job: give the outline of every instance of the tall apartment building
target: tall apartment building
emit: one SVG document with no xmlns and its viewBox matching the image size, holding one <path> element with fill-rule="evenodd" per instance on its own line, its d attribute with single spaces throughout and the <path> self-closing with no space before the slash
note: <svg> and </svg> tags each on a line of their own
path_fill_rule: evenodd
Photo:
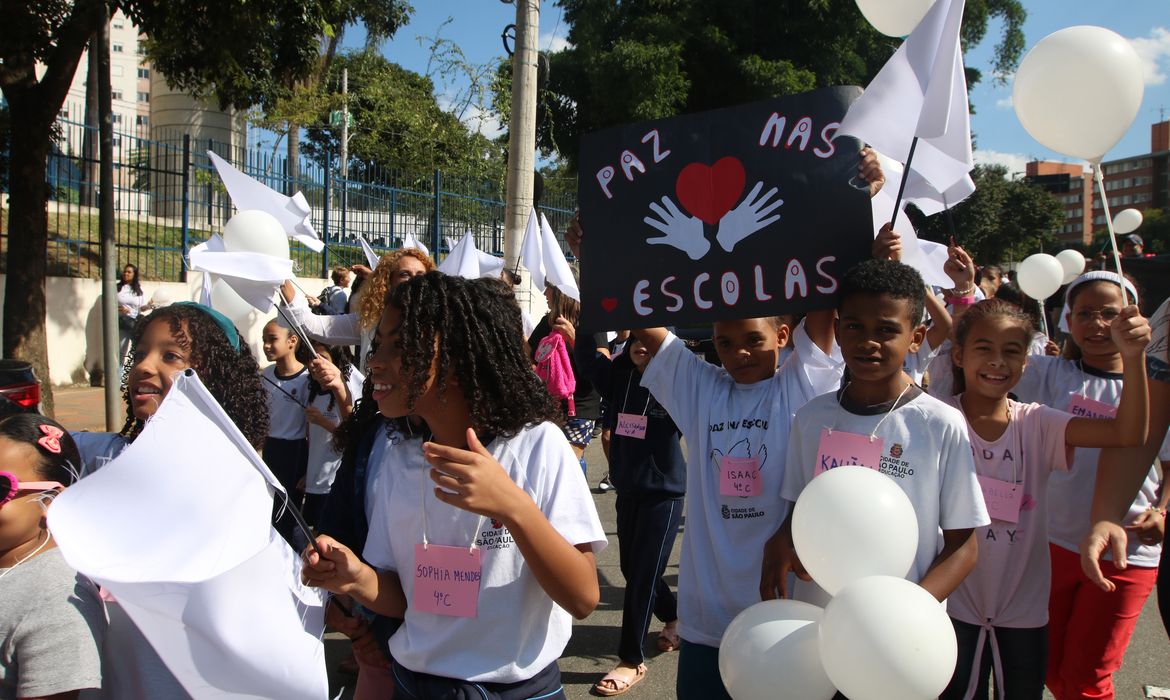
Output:
<svg viewBox="0 0 1170 700">
<path fill-rule="evenodd" d="M 1128 207 L 1143 210 L 1155 208 L 1170 209 L 1170 120 L 1151 125 L 1151 145 L 1149 153 L 1102 163 L 1102 179 L 1112 213 Z M 1090 244 L 1095 232 L 1103 230 L 1106 224 L 1104 209 L 1090 172 L 1079 165 L 1044 161 L 1033 161 L 1026 165 L 1026 177 L 1045 188 L 1061 201 L 1065 208 L 1066 218 L 1057 237 L 1064 243 Z"/>
</svg>

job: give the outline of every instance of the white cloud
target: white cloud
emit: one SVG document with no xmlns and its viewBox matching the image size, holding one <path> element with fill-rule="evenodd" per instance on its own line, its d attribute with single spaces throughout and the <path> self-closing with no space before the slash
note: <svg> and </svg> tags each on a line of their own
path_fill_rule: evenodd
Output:
<svg viewBox="0 0 1170 700">
<path fill-rule="evenodd" d="M 1135 38 L 1130 40 L 1142 61 L 1145 85 L 1160 85 L 1166 82 L 1170 71 L 1170 30 L 1164 27 L 1153 27 L 1148 38 L 1143 37 Z"/>
<path fill-rule="evenodd" d="M 1009 176 L 1015 173 L 1023 173 L 1025 170 L 1025 164 L 1034 159 L 1022 154 L 1009 153 L 987 150 L 975 150 L 973 154 L 974 160 L 976 164 L 987 165 L 1002 165 L 1007 167 Z"/>
<path fill-rule="evenodd" d="M 1001 98 L 997 100 L 995 104 L 996 108 L 1001 109 L 1012 109 L 1013 105 L 1012 96 L 1008 95 L 1007 97 Z"/>
<path fill-rule="evenodd" d="M 550 53 L 556 53 L 572 46 L 564 35 L 566 28 L 559 24 L 552 32 L 542 32 L 539 37 L 538 46 L 541 51 L 546 51 Z"/>
</svg>

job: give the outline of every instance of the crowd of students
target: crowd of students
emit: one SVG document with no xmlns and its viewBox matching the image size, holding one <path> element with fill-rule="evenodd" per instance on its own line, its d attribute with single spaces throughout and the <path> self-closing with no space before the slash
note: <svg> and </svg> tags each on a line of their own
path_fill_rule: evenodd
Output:
<svg viewBox="0 0 1170 700">
<path fill-rule="evenodd" d="M 868 443 L 860 462 L 892 478 L 916 507 L 920 544 L 908 577 L 946 604 L 959 642 L 959 661 L 944 698 L 1040 698 L 1046 685 L 1058 699 L 1107 698 L 1140 609 L 1158 580 L 1167 496 L 1151 460 L 1170 422 L 1165 304 L 1150 323 L 1137 311 L 1138 289 L 1111 271 L 1086 272 L 1066 288 L 1063 349 L 1038 333 L 1034 312 L 1008 300 L 999 269 L 977 267 L 962 247 L 950 246 L 945 271 L 955 285 L 936 294 L 901 257 L 899 235 L 886 226 L 874 242 L 873 257 L 843 276 L 836 308 L 788 316 L 719 321 L 711 329 L 718 365 L 704 360 L 667 328 L 633 329 L 619 345 L 578 325 L 576 304 L 555 289 L 548 294 L 550 312 L 530 333 L 510 282 L 445 276 L 420 249 L 395 250 L 364 271 L 360 298 L 317 315 L 290 284 L 282 288 L 292 319 L 309 337 L 275 319 L 264 327 L 263 350 L 270 365 L 261 370 L 233 323 L 211 308 L 188 302 L 162 307 L 134 322 L 124 388 L 127 422 L 120 433 L 74 433 L 39 415 L 0 421 L 0 698 L 71 697 L 88 688 L 112 698 L 180 698 L 188 696 L 115 601 L 70 569 L 55 551 L 43 512 L 60 491 L 117 456 L 144 428 L 180 370 L 192 368 L 292 495 L 317 533 L 315 550 L 300 536 L 284 502 L 273 504 L 276 529 L 304 555 L 303 579 L 335 594 L 326 621 L 353 640 L 358 698 L 563 698 L 558 662 L 577 619 L 591 615 L 600 598 L 595 556 L 607 543 L 584 473 L 583 451 L 598 427 L 605 434 L 625 589 L 617 666 L 592 687 L 603 697 L 625 693 L 647 675 L 643 645 L 654 615 L 662 624 L 657 647 L 678 653 L 677 698 L 727 698 L 718 670 L 719 639 L 735 615 L 762 599 L 790 596 L 823 604 L 825 599 L 802 567 L 791 538 L 791 506 L 821 469 L 822 457 L 854 439 Z M 574 390 L 555 396 L 534 369 L 542 339 L 558 333 L 569 355 Z M 421 571 L 455 567 L 473 582 L 439 601 Z M 686 504 L 677 594 L 662 580 Z M 1079 545 L 1097 553 L 1125 533 L 1129 544 L 1082 569 Z M 858 171 L 878 189 L 881 171 L 865 156 Z M 566 236 L 578 257 L 584 232 L 575 222 Z M 1152 333 L 1162 333 L 1161 353 L 1145 357 Z"/>
</svg>

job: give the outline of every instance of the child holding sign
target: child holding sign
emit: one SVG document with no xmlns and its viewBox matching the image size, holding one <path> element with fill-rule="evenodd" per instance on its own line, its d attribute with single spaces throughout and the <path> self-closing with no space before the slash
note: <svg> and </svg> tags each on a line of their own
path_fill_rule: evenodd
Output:
<svg viewBox="0 0 1170 700">
<path fill-rule="evenodd" d="M 1155 583 L 1162 546 L 1131 536 L 1124 570 L 1104 562 L 1117 591 L 1109 593 L 1099 590 L 1082 572 L 1077 546 L 1090 529 L 1090 514 L 1100 449 L 1078 449 L 1070 471 L 1051 474 L 1049 488 L 1048 536 L 1052 575 L 1048 623 L 1049 650 L 1046 684 L 1056 697 L 1112 697 L 1112 674 L 1119 669 L 1137 618 Z M 1070 337 L 1065 358 L 1033 356 L 1014 390 L 1020 401 L 1042 403 L 1087 419 L 1116 417 L 1124 386 L 1138 381 L 1130 378 L 1135 350 L 1118 344 L 1111 327 L 1122 323 L 1128 338 L 1137 343 L 1143 327 L 1146 340 L 1151 333 L 1147 323 L 1127 304 L 1136 304 L 1139 298 L 1132 284 L 1110 271 L 1091 271 L 1080 276 L 1066 287 L 1065 315 Z M 1152 465 L 1123 522 L 1131 526 L 1157 501 L 1158 473 Z"/>
<path fill-rule="evenodd" d="M 686 464 L 681 447 L 679 429 L 662 406 L 640 383 L 651 354 L 639 339 L 630 340 L 623 353 L 610 359 L 605 333 L 595 335 L 593 349 L 583 342 L 577 344 L 577 363 L 609 405 L 603 427 L 613 430 L 609 452 L 610 478 L 617 492 L 616 507 L 621 571 L 626 580 L 617 667 L 595 684 L 592 691 L 602 696 L 620 695 L 645 677 L 643 645 L 652 613 L 666 624 L 657 642 L 661 651 L 673 651 L 679 646 L 677 600 L 662 576 L 672 551 L 682 513 L 686 482 Z"/>
<path fill-rule="evenodd" d="M 942 602 L 975 567 L 978 548 L 973 529 L 989 522 L 976 477 L 965 423 L 960 412 L 923 392 L 902 369 L 905 357 L 922 343 L 926 330 L 921 324 L 925 289 L 921 277 L 913 268 L 891 260 L 869 260 L 847 272 L 841 287 L 836 336 L 848 370 L 844 389 L 815 398 L 796 413 L 789 442 L 782 494 L 792 504 L 815 475 L 842 464 L 858 464 L 881 472 L 893 479 L 913 503 L 919 526 L 918 549 L 907 578 L 919 584 Z M 790 516 L 765 548 L 764 560 L 781 560 L 781 566 L 762 577 L 760 594 L 764 599 L 787 595 L 785 575 L 791 568 L 805 581 L 809 580 L 792 546 Z M 799 583 L 795 597 L 811 600 L 816 597 L 816 590 Z"/>
<path fill-rule="evenodd" d="M 434 272 L 401 284 L 389 296 L 375 336 L 377 349 L 367 365 L 379 410 L 387 419 L 414 415 L 423 419 L 433 436 L 420 453 L 415 442 L 387 446 L 364 556 L 376 569 L 363 563 L 354 552 L 326 536 L 317 538 L 324 556 L 307 549 L 304 575 L 309 583 L 348 594 L 373 611 L 406 620 L 390 641 L 396 685 L 405 697 L 563 697 L 557 663 L 571 632 L 570 616 L 587 617 L 600 599 L 594 556 L 607 542 L 573 451 L 554 422 L 559 411 L 532 370 L 520 342 L 521 316 L 512 291 L 497 280 L 450 277 Z"/>
<path fill-rule="evenodd" d="M 978 529 L 979 559 L 974 571 L 947 600 L 959 644 L 959 657 L 952 683 L 940 697 L 949 700 L 987 696 L 992 667 L 999 697 L 1040 698 L 1044 689 L 1050 573 L 1047 548 L 1048 482 L 1053 471 L 1066 472 L 1073 461 L 1071 447 L 1133 446 L 1143 441 L 1147 416 L 1147 398 L 1143 352 L 1150 329 L 1134 307 L 1111 326 L 1112 337 L 1122 351 L 1126 375 L 1116 418 L 1078 417 L 1043 404 L 1022 404 L 1007 397 L 1025 371 L 1034 328 L 1030 316 L 1018 307 L 998 298 L 975 303 L 959 320 L 952 360 L 961 373 L 954 378 L 959 394 L 946 400 L 964 413 L 974 450 L 977 472 L 992 523 Z"/>
</svg>

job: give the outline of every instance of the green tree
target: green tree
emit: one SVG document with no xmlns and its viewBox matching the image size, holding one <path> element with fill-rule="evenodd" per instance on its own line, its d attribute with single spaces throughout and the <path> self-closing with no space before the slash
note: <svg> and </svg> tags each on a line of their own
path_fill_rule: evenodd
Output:
<svg viewBox="0 0 1170 700">
<path fill-rule="evenodd" d="M 354 120 L 349 142 L 350 172 L 352 178 L 408 185 L 410 178 L 427 178 L 437 169 L 447 174 L 457 174 L 497 183 L 503 179 L 504 145 L 467 128 L 455 115 L 443 109 L 436 99 L 433 83 L 429 78 L 399 66 L 375 51 L 367 50 L 337 57 L 332 72 L 348 68 L 350 81 L 349 110 Z M 338 153 L 339 130 L 328 126 L 327 114 L 321 112 L 307 130 L 305 152 L 316 161 L 323 164 L 326 152 Z"/>
<path fill-rule="evenodd" d="M 9 192 L 7 270 L 4 306 L 3 356 L 30 361 L 42 381 L 45 409 L 51 412 L 53 406 L 45 336 L 47 216 L 46 160 L 52 141 L 54 124 L 88 41 L 102 26 L 108 10 L 121 9 L 147 36 L 147 58 L 176 87 L 241 108 L 276 99 L 282 86 L 308 75 L 316 64 L 319 38 L 327 26 L 326 0 L 173 0 L 166 2 L 130 0 L 5 0 L 0 6 L 0 90 L 7 102 L 12 126 L 8 186 Z"/>
<path fill-rule="evenodd" d="M 881 35 L 869 26 L 851 0 L 644 0 L 626 3 L 610 0 L 557 0 L 563 11 L 571 47 L 550 55 L 549 83 L 538 110 L 538 143 L 544 154 L 557 153 L 574 164 L 581 134 L 627 122 L 666 117 L 839 84 L 866 84 L 895 50 L 899 41 Z M 991 18 L 1002 20 L 1002 34 L 996 48 L 993 71 L 1000 79 L 1014 68 L 1022 52 L 1024 10 L 1020 0 L 967 0 L 963 32 L 964 45 L 974 45 L 986 35 Z M 498 76 L 495 110 L 506 116 L 511 72 L 504 66 Z M 979 81 L 980 72 L 969 68 L 969 81 Z"/>
<path fill-rule="evenodd" d="M 1034 184 L 1022 179 L 1008 179 L 1006 167 L 997 165 L 988 166 L 978 165 L 971 173 L 977 189 L 968 199 L 952 208 L 949 222 L 947 213 L 940 213 L 924 219 L 915 209 L 911 215 L 920 234 L 926 239 L 942 242 L 950 240 L 953 221 L 955 240 L 968 251 L 979 264 L 996 263 L 1022 259 L 1031 253 L 1056 250 L 1056 232 L 1064 222 L 1063 207 L 1051 194 Z"/>
<path fill-rule="evenodd" d="M 1143 238 L 1143 249 L 1145 253 L 1165 254 L 1170 252 L 1170 209 L 1151 208 L 1143 210 L 1143 223 L 1134 232 Z M 1091 251 L 1094 255 L 1101 251 L 1111 254 L 1107 228 L 1102 227 L 1099 231 L 1095 232 Z M 1121 209 L 1116 207 L 1112 211 L 1114 215 Z"/>
</svg>

